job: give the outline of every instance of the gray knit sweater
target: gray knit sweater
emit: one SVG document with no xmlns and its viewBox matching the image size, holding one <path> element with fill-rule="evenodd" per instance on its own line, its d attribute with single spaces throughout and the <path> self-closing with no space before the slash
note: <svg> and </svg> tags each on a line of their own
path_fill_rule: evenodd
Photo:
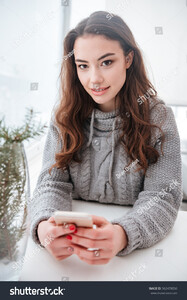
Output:
<svg viewBox="0 0 187 300">
<path fill-rule="evenodd" d="M 179 135 L 173 113 L 171 108 L 166 106 L 163 101 L 159 101 L 162 103 L 152 108 L 150 115 L 150 119 L 152 123 L 160 125 L 164 121 L 162 129 L 165 134 L 165 140 L 163 149 L 164 155 L 161 154 L 160 148 L 161 144 L 160 140 L 161 134 L 158 129 L 153 129 L 152 134 L 151 145 L 157 149 L 161 155 L 156 163 L 149 166 L 144 177 L 143 171 L 134 172 L 138 166 L 138 158 L 123 170 L 128 164 L 130 160 L 122 145 L 117 141 L 121 132 L 121 121 L 118 110 L 110 112 L 103 112 L 98 109 L 94 109 L 91 115 L 85 123 L 84 132 L 87 141 L 82 148 L 81 154 L 82 158 L 82 163 L 71 162 L 68 169 L 65 172 L 60 169 L 53 169 L 50 176 L 49 169 L 55 161 L 55 153 L 61 151 L 63 140 L 58 143 L 59 131 L 55 126 L 53 121 L 51 121 L 46 141 L 43 157 L 43 164 L 32 199 L 29 203 L 30 228 L 32 236 L 35 242 L 39 243 L 36 230 L 39 222 L 49 218 L 55 210 L 72 210 L 72 199 L 83 199 L 89 201 L 93 200 L 103 203 L 111 203 L 119 205 L 132 205 L 132 209 L 119 218 L 111 221 L 114 224 L 120 224 L 124 229 L 128 237 L 128 246 L 117 254 L 119 256 L 127 255 L 136 249 L 150 247 L 162 239 L 167 235 L 174 225 L 182 198 L 181 177 L 181 160 Z M 166 117 L 164 113 L 164 106 L 166 109 Z M 153 103 L 149 99 L 151 108 Z"/>
</svg>

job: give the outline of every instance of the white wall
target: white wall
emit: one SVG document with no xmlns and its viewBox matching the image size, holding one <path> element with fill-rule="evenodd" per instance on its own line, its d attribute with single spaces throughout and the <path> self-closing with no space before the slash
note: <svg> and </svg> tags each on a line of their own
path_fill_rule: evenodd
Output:
<svg viewBox="0 0 187 300">
<path fill-rule="evenodd" d="M 95 11 L 102 10 L 106 10 L 106 0 L 96 0 L 92 1 L 84 0 L 71 0 L 71 12 L 70 25 L 70 29 L 74 28 L 82 19 L 86 18 L 92 13 Z"/>
<path fill-rule="evenodd" d="M 122 1 L 106 0 L 106 10 L 112 12 L 121 16 L 133 32 L 135 38 L 143 52 L 146 65 L 151 80 L 154 84 L 159 94 L 167 104 L 187 105 L 187 96 L 186 92 L 187 78 L 187 0 L 124 0 Z M 161 33 L 161 29 L 164 34 L 156 34 L 156 32 Z M 155 27 L 163 27 L 160 29 L 155 29 Z"/>
<path fill-rule="evenodd" d="M 36 111 L 41 112 L 41 121 L 49 121 L 52 108 L 55 102 L 58 91 L 58 85 L 57 80 L 60 69 L 62 39 L 63 7 L 60 0 L 0 0 L 0 95 L 0 117 L 6 115 L 6 123 L 20 125 L 26 112 L 25 107 L 33 107 Z M 32 82 L 35 89 L 31 90 Z"/>
</svg>

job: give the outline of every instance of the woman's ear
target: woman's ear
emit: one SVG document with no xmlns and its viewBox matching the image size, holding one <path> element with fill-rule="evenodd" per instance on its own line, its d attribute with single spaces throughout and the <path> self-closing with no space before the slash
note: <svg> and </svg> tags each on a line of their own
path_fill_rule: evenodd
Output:
<svg viewBox="0 0 187 300">
<path fill-rule="evenodd" d="M 134 53 L 133 49 L 132 51 L 129 52 L 128 55 L 125 56 L 126 68 L 127 69 L 130 67 L 133 61 Z"/>
</svg>

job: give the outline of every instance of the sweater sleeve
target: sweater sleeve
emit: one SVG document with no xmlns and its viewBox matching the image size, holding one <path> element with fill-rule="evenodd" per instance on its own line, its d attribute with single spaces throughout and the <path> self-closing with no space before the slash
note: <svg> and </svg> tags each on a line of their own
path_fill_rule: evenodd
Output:
<svg viewBox="0 0 187 300">
<path fill-rule="evenodd" d="M 182 199 L 182 184 L 181 163 L 180 140 L 173 112 L 171 108 L 164 105 L 160 110 L 152 110 L 151 115 L 152 123 L 157 124 L 161 127 L 165 135 L 165 140 L 163 146 L 163 156 L 161 152 L 161 131 L 153 129 L 154 134 L 152 134 L 152 144 L 159 152 L 160 156 L 155 164 L 150 164 L 145 175 L 143 188 L 134 204 L 133 208 L 125 215 L 112 221 L 112 223 L 121 225 L 124 229 L 128 237 L 128 242 L 127 247 L 121 250 L 116 256 L 124 256 L 136 249 L 146 248 L 154 245 L 167 235 L 174 225 Z M 163 126 L 159 125 L 159 120 L 164 121 Z M 164 113 L 164 108 L 165 108 L 166 116 Z"/>
<path fill-rule="evenodd" d="M 69 170 L 62 171 L 62 169 L 53 168 L 50 176 L 49 171 L 50 167 L 55 163 L 55 154 L 59 152 L 62 146 L 62 142 L 59 138 L 58 131 L 51 120 L 45 144 L 43 156 L 42 167 L 33 195 L 33 196 L 28 203 L 28 214 L 29 218 L 30 232 L 32 237 L 35 242 L 40 244 L 37 234 L 37 230 L 38 224 L 42 221 L 48 219 L 52 215 L 55 210 L 72 210 L 72 198 L 71 194 L 73 185 L 70 180 Z"/>
</svg>

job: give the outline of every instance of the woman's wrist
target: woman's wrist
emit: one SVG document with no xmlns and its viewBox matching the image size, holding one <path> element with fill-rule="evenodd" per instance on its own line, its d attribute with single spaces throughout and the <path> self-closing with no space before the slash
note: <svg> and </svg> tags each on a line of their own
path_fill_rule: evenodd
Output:
<svg viewBox="0 0 187 300">
<path fill-rule="evenodd" d="M 115 229 L 116 228 L 117 233 L 118 247 L 117 245 L 118 252 L 119 252 L 125 248 L 127 247 L 128 242 L 128 238 L 126 233 L 122 226 L 118 224 L 114 224 Z"/>
<path fill-rule="evenodd" d="M 38 239 L 38 240 L 42 246 L 41 236 L 41 232 L 42 228 L 41 227 L 43 222 L 46 222 L 46 220 L 43 220 L 39 222 L 36 229 L 36 235 Z"/>
</svg>

